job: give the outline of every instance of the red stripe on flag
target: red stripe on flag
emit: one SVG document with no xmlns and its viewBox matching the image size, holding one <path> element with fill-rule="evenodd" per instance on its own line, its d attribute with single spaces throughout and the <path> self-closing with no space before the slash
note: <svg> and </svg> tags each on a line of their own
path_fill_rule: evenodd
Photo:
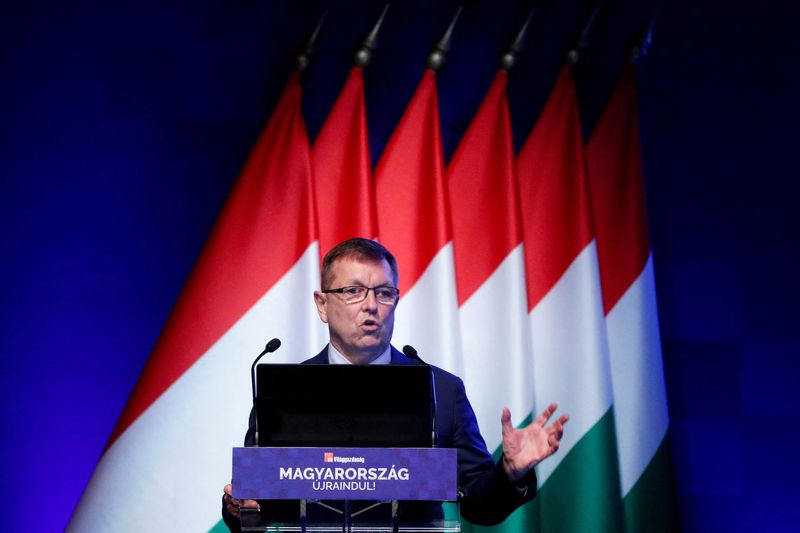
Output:
<svg viewBox="0 0 800 533">
<path fill-rule="evenodd" d="M 598 250 L 605 314 L 609 312 L 638 277 L 646 263 L 650 252 L 650 246 L 646 218 L 646 206 L 636 99 L 636 85 L 634 68 L 629 63 L 624 70 L 601 118 L 594 130 L 586 149 L 587 160 L 597 235 Z"/>
<path fill-rule="evenodd" d="M 577 256 L 591 241 L 593 236 L 582 138 L 575 86 L 570 67 L 564 66 L 542 112 L 519 155 L 518 162 L 519 182 L 525 239 L 526 275 L 529 311 L 533 309 L 564 273 Z"/>
<path fill-rule="evenodd" d="M 376 202 L 382 208 L 378 210 L 379 238 L 395 255 L 402 273 L 400 280 L 401 293 L 407 293 L 422 275 L 434 257 L 451 239 L 451 232 L 445 182 L 435 73 L 428 68 L 422 79 L 385 149 L 376 171 Z"/>
<path fill-rule="evenodd" d="M 516 189 L 514 157 L 510 118 L 506 93 L 507 77 L 505 71 L 499 71 L 478 111 L 460 143 L 447 169 L 447 176 L 452 217 L 453 241 L 459 306 L 463 304 L 491 275 L 508 255 L 522 240 Z"/>
<path fill-rule="evenodd" d="M 192 365 L 293 266 L 315 238 L 309 143 L 300 108 L 302 93 L 299 76 L 296 72 L 290 78 L 273 114 L 256 143 L 216 222 L 200 256 L 113 431 L 109 445 Z"/>
<path fill-rule="evenodd" d="M 331 248 L 343 240 L 353 237 L 373 238 L 377 236 L 377 227 L 367 130 L 362 68 L 353 67 L 340 94 L 314 143 L 312 160 L 319 228 L 320 253 L 325 254 Z"/>
</svg>

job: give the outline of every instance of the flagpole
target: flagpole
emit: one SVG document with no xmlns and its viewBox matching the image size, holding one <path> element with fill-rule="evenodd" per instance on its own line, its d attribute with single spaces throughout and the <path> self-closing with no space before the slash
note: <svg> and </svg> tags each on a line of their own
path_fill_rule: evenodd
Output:
<svg viewBox="0 0 800 533">
<path fill-rule="evenodd" d="M 296 68 L 298 72 L 303 72 L 310 66 L 311 59 L 315 52 L 315 48 L 317 39 L 322 26 L 327 16 L 327 10 L 325 10 L 307 42 L 302 52 L 299 53 L 296 58 Z"/>
<path fill-rule="evenodd" d="M 377 46 L 377 38 L 382 24 L 390 6 L 387 2 L 378 20 L 369 34 L 355 54 L 354 65 L 362 68 L 362 69 L 368 66 L 371 61 L 373 52 Z"/>
<path fill-rule="evenodd" d="M 637 63 L 646 57 L 652 44 L 653 38 L 653 32 L 656 19 L 663 4 L 663 0 L 660 0 L 655 7 L 646 25 L 636 39 L 630 50 L 630 59 L 634 64 Z"/>
<path fill-rule="evenodd" d="M 463 10 L 463 6 L 458 6 L 457 10 L 451 22 L 442 38 L 436 43 L 427 58 L 427 66 L 435 72 L 439 71 L 445 63 L 447 54 L 450 48 L 450 44 L 455 26 Z"/>
<path fill-rule="evenodd" d="M 501 56 L 501 68 L 507 73 L 515 66 L 518 54 L 522 51 L 523 47 L 524 39 L 526 33 L 529 25 L 536 10 L 535 6 L 530 11 L 523 25 L 506 53 Z"/>
<path fill-rule="evenodd" d="M 603 5 L 603 1 L 601 0 L 595 7 L 588 20 L 581 31 L 580 35 L 567 52 L 565 62 L 571 66 L 575 66 L 583 52 L 588 46 L 590 36 L 596 22 L 597 17 Z"/>
</svg>

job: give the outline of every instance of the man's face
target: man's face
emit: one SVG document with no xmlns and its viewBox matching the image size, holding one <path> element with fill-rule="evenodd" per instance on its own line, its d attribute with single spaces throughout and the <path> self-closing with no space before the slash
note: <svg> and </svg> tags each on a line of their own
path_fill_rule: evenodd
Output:
<svg viewBox="0 0 800 533">
<path fill-rule="evenodd" d="M 328 324 L 331 342 L 338 351 L 355 363 L 368 363 L 386 350 L 390 342 L 393 330 L 395 305 L 387 305 L 378 302 L 373 291 L 369 291 L 365 300 L 349 304 L 345 303 L 340 295 L 335 293 L 322 293 L 316 290 L 314 297 L 321 320 Z M 396 281 L 387 262 L 363 261 L 345 258 L 334 262 L 331 271 L 330 290 L 346 286 L 379 287 L 396 287 Z"/>
</svg>

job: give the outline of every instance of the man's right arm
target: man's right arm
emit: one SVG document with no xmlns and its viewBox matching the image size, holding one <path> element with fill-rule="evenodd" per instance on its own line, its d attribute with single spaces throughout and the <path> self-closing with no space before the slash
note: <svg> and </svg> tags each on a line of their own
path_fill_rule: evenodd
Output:
<svg viewBox="0 0 800 533">
<path fill-rule="evenodd" d="M 460 500 L 462 516 L 474 524 L 489 526 L 500 523 L 522 504 L 532 499 L 536 493 L 536 478 L 532 470 L 520 483 L 513 483 L 506 474 L 502 466 L 502 458 L 496 464 L 488 451 L 478 428 L 476 417 L 468 399 L 462 381 L 457 378 L 451 390 L 453 401 L 454 430 L 452 446 L 458 449 L 459 465 L 459 483 L 462 494 Z"/>
</svg>

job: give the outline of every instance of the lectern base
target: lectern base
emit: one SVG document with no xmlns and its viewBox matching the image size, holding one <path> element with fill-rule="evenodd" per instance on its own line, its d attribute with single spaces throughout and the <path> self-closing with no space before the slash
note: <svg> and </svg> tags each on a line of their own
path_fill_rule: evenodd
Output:
<svg viewBox="0 0 800 533">
<path fill-rule="evenodd" d="M 365 520 L 359 520 L 357 516 L 343 516 L 341 521 L 329 521 L 323 522 L 306 520 L 303 511 L 307 505 L 301 505 L 301 514 L 296 522 L 273 522 L 265 521 L 258 510 L 244 508 L 240 509 L 241 529 L 243 533 L 314 532 L 370 533 L 461 533 L 461 523 L 458 517 L 447 517 L 442 520 L 436 520 L 419 523 L 408 522 L 400 523 L 393 519 L 397 510 L 396 502 L 392 502 L 392 516 L 385 521 Z M 349 513 L 349 504 L 344 507 Z"/>
<path fill-rule="evenodd" d="M 443 521 L 445 522 L 420 525 L 404 525 L 400 526 L 395 530 L 391 526 L 383 525 L 352 525 L 349 531 L 354 533 L 381 532 L 390 533 L 394 531 L 402 533 L 458 533 L 461 531 L 460 522 L 456 521 Z M 243 528 L 242 532 L 262 532 L 266 533 L 291 532 L 302 532 L 303 530 L 301 526 L 297 524 L 270 524 L 257 529 Z M 305 532 L 343 532 L 342 524 L 325 524 L 323 525 L 316 524 L 305 527 Z"/>
</svg>

